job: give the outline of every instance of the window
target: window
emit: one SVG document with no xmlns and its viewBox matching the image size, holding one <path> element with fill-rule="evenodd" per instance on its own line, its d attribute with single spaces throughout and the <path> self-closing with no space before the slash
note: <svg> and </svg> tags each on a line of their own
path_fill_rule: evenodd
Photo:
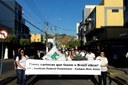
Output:
<svg viewBox="0 0 128 85">
<path fill-rule="evenodd" d="M 119 9 L 112 9 L 112 12 L 119 12 Z"/>
<path fill-rule="evenodd" d="M 124 0 L 124 8 L 126 12 L 128 9 L 128 1 L 126 0 Z"/>
</svg>

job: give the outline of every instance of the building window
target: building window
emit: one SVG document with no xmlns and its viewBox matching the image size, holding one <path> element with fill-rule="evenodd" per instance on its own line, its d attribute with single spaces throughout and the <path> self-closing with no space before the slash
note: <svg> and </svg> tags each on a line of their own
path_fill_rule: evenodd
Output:
<svg viewBox="0 0 128 85">
<path fill-rule="evenodd" d="M 112 12 L 119 12 L 119 9 L 112 9 Z"/>
<path fill-rule="evenodd" d="M 124 0 L 124 10 L 127 11 L 128 9 L 128 1 L 126 0 Z"/>
</svg>

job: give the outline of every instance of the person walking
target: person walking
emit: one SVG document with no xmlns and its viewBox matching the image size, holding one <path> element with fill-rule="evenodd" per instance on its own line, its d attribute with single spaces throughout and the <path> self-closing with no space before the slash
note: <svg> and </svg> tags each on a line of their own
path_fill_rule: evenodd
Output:
<svg viewBox="0 0 128 85">
<path fill-rule="evenodd" d="M 36 50 L 35 54 L 34 55 L 34 59 L 41 59 L 41 55 L 40 50 Z"/>
<path fill-rule="evenodd" d="M 95 60 L 95 54 L 90 50 L 89 49 L 86 55 L 86 57 L 88 61 L 92 61 Z"/>
<path fill-rule="evenodd" d="M 105 56 L 105 54 L 106 53 L 102 52 L 101 51 L 100 56 L 97 57 L 96 60 L 100 60 L 101 62 L 101 75 L 98 75 L 99 83 L 99 85 L 102 85 L 102 81 L 103 81 L 103 85 L 107 85 L 107 75 L 108 67 L 107 69 L 108 64 L 108 60 Z"/>
<path fill-rule="evenodd" d="M 15 51 L 14 60 L 14 68 L 16 72 L 17 84 L 19 83 L 18 77 L 18 73 L 16 61 L 16 57 L 17 57 L 19 52 L 21 48 L 17 48 L 19 49 Z"/>
<path fill-rule="evenodd" d="M 68 54 L 67 56 L 66 54 L 66 60 L 68 61 L 72 61 L 73 56 L 72 58 L 72 53 L 69 49 Z"/>
<path fill-rule="evenodd" d="M 95 60 L 95 54 L 90 50 L 92 49 L 88 49 L 88 52 L 86 54 L 86 60 L 89 61 L 90 61 L 90 62 Z M 91 80 L 94 85 L 98 85 L 98 83 L 94 75 L 88 75 L 88 76 Z"/>
<path fill-rule="evenodd" d="M 19 85 L 26 85 L 25 78 L 25 73 L 26 67 L 25 69 L 26 61 L 28 58 L 28 56 L 24 54 L 24 50 L 22 49 L 20 49 L 17 57 L 16 58 L 17 69 L 18 75 Z"/>
</svg>

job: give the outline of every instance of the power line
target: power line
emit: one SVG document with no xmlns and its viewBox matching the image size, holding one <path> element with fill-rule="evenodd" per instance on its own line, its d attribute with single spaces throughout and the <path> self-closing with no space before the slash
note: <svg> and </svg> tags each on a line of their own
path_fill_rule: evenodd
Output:
<svg viewBox="0 0 128 85">
<path fill-rule="evenodd" d="M 40 31 L 44 33 L 46 32 L 43 31 L 39 28 L 33 24 L 29 21 L 25 19 L 25 21 L 26 21 L 34 27 Z"/>
<path fill-rule="evenodd" d="M 57 26 L 49 22 L 49 23 L 57 28 L 62 29 L 60 30 L 70 31 L 74 31 L 76 30 L 71 30 L 63 28 L 64 27 Z"/>
<path fill-rule="evenodd" d="M 41 14 L 36 6 L 33 7 L 37 9 L 35 10 L 38 12 L 34 12 L 35 11 L 32 7 L 31 3 L 29 1 L 25 0 L 24 0 L 25 2 L 29 7 L 38 17 L 40 19 L 42 20 L 40 21 L 43 21 L 41 15 L 42 17 L 42 14 Z M 56 28 L 67 31 L 74 31 L 76 30 L 72 30 L 66 29 L 62 27 L 54 25 L 49 22 L 47 23 L 49 23 L 53 26 L 56 26 Z M 46 21 L 47 21 L 45 17 L 43 16 L 43 17 L 46 23 Z"/>
<path fill-rule="evenodd" d="M 33 22 L 33 21 L 36 23 L 42 23 L 42 22 L 39 22 L 37 21 L 37 22 L 35 22 L 33 16 L 27 10 L 23 9 L 25 11 L 25 14 L 27 14 L 28 15 L 28 17 L 30 17 L 33 18 L 33 20 L 31 20 Z M 39 26 L 41 28 L 42 25 Z M 30 20 L 29 21 L 30 21 Z"/>
<path fill-rule="evenodd" d="M 62 29 L 60 30 L 70 31 L 74 31 L 76 30 L 72 30 L 66 29 L 65 28 L 58 26 L 54 25 L 52 26 L 57 26 L 55 27 Z M 30 4 L 27 0 L 23 0 L 29 5 L 30 9 L 32 7 L 31 2 Z M 38 14 L 41 15 L 41 14 L 36 6 L 33 7 L 36 8 Z M 41 20 L 42 18 L 43 17 L 38 16 L 39 17 L 40 17 Z M 46 21 L 47 21 L 45 17 L 43 16 Z M 48 23 L 50 23 L 49 21 Z M 33 8 L 33 10 L 34 10 L 34 9 Z M 51 23 L 51 25 L 52 25 L 52 24 Z"/>
<path fill-rule="evenodd" d="M 41 18 L 42 23 L 43 21 L 41 15 L 42 14 L 38 11 L 38 7 L 37 9 L 35 5 L 34 8 L 36 8 L 36 10 L 32 8 L 31 2 L 30 4 L 29 1 L 25 0 L 24 0 L 25 2 L 32 11 L 37 15 L 40 20 Z M 46 20 L 45 16 L 44 18 L 43 16 L 44 20 L 45 22 Z M 36 13 L 36 11 L 37 11 L 37 12 Z"/>
<path fill-rule="evenodd" d="M 44 18 L 45 21 L 47 21 L 46 18 L 44 17 L 44 15 L 42 15 L 42 13 L 39 11 L 37 4 L 34 2 L 35 3 L 35 6 L 34 6 L 36 8 L 36 10 L 39 15 L 39 16 L 41 19 L 43 21 L 42 19 Z M 34 0 L 33 0 L 34 1 Z M 37 1 L 36 2 L 37 2 Z"/>
</svg>

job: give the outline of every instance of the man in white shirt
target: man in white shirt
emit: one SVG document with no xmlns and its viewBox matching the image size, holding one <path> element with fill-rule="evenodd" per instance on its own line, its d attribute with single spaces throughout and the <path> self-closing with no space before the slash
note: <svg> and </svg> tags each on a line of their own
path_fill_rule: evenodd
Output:
<svg viewBox="0 0 128 85">
<path fill-rule="evenodd" d="M 96 54 L 92 53 L 89 49 L 86 55 L 86 57 L 88 61 L 92 61 L 95 60 L 95 55 Z M 98 83 L 95 77 L 93 76 L 95 75 L 90 75 L 87 77 L 89 77 L 94 84 L 94 85 L 98 85 Z"/>
<path fill-rule="evenodd" d="M 95 54 L 90 51 L 86 54 L 86 57 L 88 61 L 95 60 Z"/>
</svg>

